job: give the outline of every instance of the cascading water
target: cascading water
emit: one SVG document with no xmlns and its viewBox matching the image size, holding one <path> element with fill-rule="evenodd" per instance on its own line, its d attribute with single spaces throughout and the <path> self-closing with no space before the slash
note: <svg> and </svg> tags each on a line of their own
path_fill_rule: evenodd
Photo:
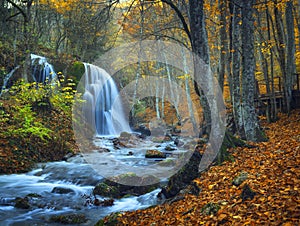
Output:
<svg viewBox="0 0 300 226">
<path fill-rule="evenodd" d="M 11 72 L 6 75 L 3 81 L 3 83 L 2 87 L 0 91 L 0 98 L 1 96 L 3 91 L 7 88 L 7 84 L 9 80 L 15 72 L 20 66 L 18 66 L 14 68 Z"/>
<path fill-rule="evenodd" d="M 89 164 L 85 163 L 84 159 L 79 155 L 71 158 L 66 161 L 40 164 L 38 168 L 25 174 L 0 175 L 0 226 L 24 226 L 41 225 L 62 226 L 66 224 L 62 223 L 56 223 L 51 220 L 51 216 L 59 216 L 69 214 L 76 214 L 85 215 L 89 222 L 79 225 L 93 225 L 101 218 L 113 212 L 140 209 L 156 204 L 158 189 L 144 195 L 128 197 L 120 199 L 116 199 L 113 206 L 105 207 L 101 206 L 87 205 L 85 195 L 92 194 L 93 189 L 96 184 L 104 179 L 94 171 Z M 16 197 L 22 198 L 27 197 L 29 206 L 26 208 L 16 208 Z M 104 197 L 96 196 L 100 200 L 108 199 Z"/>
<path fill-rule="evenodd" d="M 38 55 L 32 54 L 31 53 L 32 71 L 32 77 L 35 82 L 39 82 L 43 83 L 47 81 L 47 80 L 50 81 L 56 77 L 56 74 L 52 65 L 49 63 L 48 62 L 46 58 Z"/>
<path fill-rule="evenodd" d="M 40 55 L 31 54 L 31 64 L 32 78 L 35 82 L 44 83 L 47 81 L 50 81 L 56 78 L 56 76 L 57 76 L 53 67 L 54 66 L 50 64 L 45 57 L 39 56 Z M 9 73 L 4 78 L 2 87 L 0 91 L 0 98 L 4 90 L 8 88 L 7 85 L 9 80 L 14 74 L 16 70 L 20 68 L 20 66 L 17 66 Z"/>
<path fill-rule="evenodd" d="M 95 134 L 100 135 L 118 135 L 122 132 L 126 131 L 127 132 L 131 131 L 127 120 L 124 114 L 123 107 L 120 98 L 117 98 L 119 93 L 116 85 L 112 78 L 105 70 L 98 67 L 94 65 L 85 63 L 85 73 L 84 77 L 85 91 L 83 95 L 83 98 L 85 101 L 83 109 L 83 114 L 87 123 L 93 127 Z M 113 112 L 113 108 L 115 109 Z"/>
</svg>

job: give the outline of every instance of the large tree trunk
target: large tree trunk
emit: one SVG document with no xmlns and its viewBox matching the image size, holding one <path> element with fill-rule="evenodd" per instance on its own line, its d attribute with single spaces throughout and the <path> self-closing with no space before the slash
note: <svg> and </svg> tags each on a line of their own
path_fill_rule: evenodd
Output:
<svg viewBox="0 0 300 226">
<path fill-rule="evenodd" d="M 219 33 L 220 31 L 220 45 L 221 43 L 220 54 L 219 66 L 218 81 L 221 89 L 223 92 L 224 86 L 225 73 L 226 65 L 225 61 L 226 59 L 226 53 L 228 49 L 227 44 L 227 40 L 226 21 L 226 17 L 227 13 L 226 8 L 226 2 L 225 0 L 221 0 L 219 4 L 219 8 L 221 13 L 220 18 L 221 27 Z"/>
<path fill-rule="evenodd" d="M 231 53 L 232 67 L 230 79 L 231 99 L 233 110 L 234 123 L 236 132 L 241 138 L 245 138 L 244 130 L 243 127 L 241 99 L 240 80 L 241 62 L 240 57 L 241 45 L 240 30 L 241 14 L 241 10 L 239 5 L 235 4 L 240 2 L 234 2 L 232 0 L 230 4 L 232 17 L 231 26 L 231 44 L 232 42 Z"/>
<path fill-rule="evenodd" d="M 241 28 L 242 46 L 242 67 L 243 65 L 242 74 L 242 99 L 243 103 L 242 105 L 243 121 L 244 129 L 247 140 L 252 141 L 265 141 L 266 139 L 265 135 L 262 132 L 258 123 L 258 118 L 255 110 L 254 103 L 255 81 L 255 68 L 254 45 L 254 39 L 253 12 L 253 5 L 256 0 L 250 0 L 246 1 L 242 1 L 242 24 Z"/>
<path fill-rule="evenodd" d="M 210 64 L 210 59 L 209 55 L 208 42 L 206 30 L 205 25 L 205 20 L 203 8 L 203 0 L 189 0 L 190 25 L 190 29 L 191 41 L 192 49 L 196 56 L 194 60 L 195 69 L 194 73 L 195 79 L 198 76 L 204 76 L 206 75 L 200 74 L 201 68 L 205 67 L 209 68 Z M 203 113 L 204 119 L 202 127 L 202 130 L 200 135 L 205 134 L 209 134 L 211 130 L 211 117 L 209 105 L 208 101 L 202 90 L 200 90 L 204 87 L 200 87 L 200 84 L 195 84 L 195 88 L 200 97 L 200 101 L 203 108 Z M 207 65 L 201 65 L 205 63 Z M 209 80 L 207 83 L 209 86 Z M 200 59 L 199 61 L 198 56 Z"/>
<path fill-rule="evenodd" d="M 287 51 L 286 60 L 287 58 L 286 65 L 286 78 L 284 82 L 286 103 L 287 105 L 287 112 L 290 113 L 291 109 L 292 94 L 292 90 L 295 79 L 295 40 L 294 27 L 293 6 L 293 1 L 291 0 L 286 3 L 286 26 L 287 32 L 286 36 L 287 44 Z"/>
</svg>

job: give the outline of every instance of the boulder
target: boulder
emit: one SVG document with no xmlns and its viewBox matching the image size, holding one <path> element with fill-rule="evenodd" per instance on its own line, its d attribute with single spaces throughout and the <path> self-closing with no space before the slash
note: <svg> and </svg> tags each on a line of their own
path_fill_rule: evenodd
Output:
<svg viewBox="0 0 300 226">
<path fill-rule="evenodd" d="M 118 137 L 122 140 L 129 140 L 131 137 L 131 133 L 125 132 L 121 132 L 120 137 Z"/>
<path fill-rule="evenodd" d="M 166 158 L 166 154 L 158 150 L 147 150 L 145 156 L 145 158 Z"/>
<path fill-rule="evenodd" d="M 81 214 L 66 214 L 64 215 L 57 215 L 51 216 L 50 221 L 52 222 L 64 224 L 82 224 L 87 222 L 88 220 L 85 215 Z"/>
<path fill-rule="evenodd" d="M 193 180 L 199 176 L 199 171 L 198 173 L 199 166 L 202 156 L 198 151 L 194 151 L 192 155 L 185 165 L 175 174 L 169 179 L 168 184 L 164 187 L 163 187 L 161 191 L 158 195 L 158 197 L 162 199 L 166 198 L 167 199 L 171 198 L 175 196 L 183 189 L 193 181 L 191 180 Z M 188 158 L 188 153 L 186 153 L 186 154 Z"/>
<path fill-rule="evenodd" d="M 100 182 L 102 183 L 97 184 L 93 190 L 93 193 L 94 195 L 98 195 L 106 197 L 115 198 L 119 198 L 121 197 L 121 193 L 119 189 L 115 186 L 111 186 L 104 182 Z"/>
<path fill-rule="evenodd" d="M 74 190 L 70 189 L 71 188 L 59 187 L 54 187 L 51 192 L 52 193 L 60 194 L 64 194 L 75 193 Z"/>
<path fill-rule="evenodd" d="M 29 198 L 27 197 L 24 198 L 18 197 L 15 199 L 15 203 L 14 207 L 16 208 L 23 209 L 29 209 L 31 207 L 29 203 Z"/>
<path fill-rule="evenodd" d="M 151 132 L 149 128 L 148 128 L 144 125 L 139 125 L 139 127 L 135 129 L 136 132 L 141 133 L 142 137 L 147 136 L 151 136 Z"/>
<path fill-rule="evenodd" d="M 172 151 L 176 150 L 176 148 L 169 145 L 165 147 L 165 150 L 168 151 Z"/>
<path fill-rule="evenodd" d="M 183 143 L 179 138 L 177 138 L 174 140 L 174 144 L 178 147 L 180 147 L 184 145 L 184 141 Z"/>
<path fill-rule="evenodd" d="M 122 174 L 105 180 L 97 185 L 96 186 L 93 191 L 93 195 L 98 195 L 111 198 L 121 198 L 125 196 L 132 195 L 141 195 L 150 192 L 155 189 L 159 186 L 159 179 L 153 176 L 146 176 L 140 177 L 132 173 L 128 173 L 126 174 Z"/>
</svg>

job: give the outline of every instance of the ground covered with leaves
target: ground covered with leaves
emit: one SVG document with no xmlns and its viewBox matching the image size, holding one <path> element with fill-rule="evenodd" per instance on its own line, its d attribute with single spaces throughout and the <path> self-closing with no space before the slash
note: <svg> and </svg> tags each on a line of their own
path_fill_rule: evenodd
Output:
<svg viewBox="0 0 300 226">
<path fill-rule="evenodd" d="M 300 110 L 292 111 L 292 116 L 280 115 L 280 120 L 275 123 L 267 124 L 262 119 L 262 123 L 269 138 L 269 142 L 253 143 L 247 148 L 237 148 L 230 150 L 231 154 L 235 157 L 233 161 L 226 161 L 221 165 L 212 166 L 208 171 L 203 173 L 195 181 L 201 190 L 198 195 L 185 195 L 184 198 L 174 202 L 170 202 L 143 210 L 121 213 L 113 216 L 113 220 L 119 225 L 225 225 L 300 225 Z M 104 218 L 104 222 L 111 220 L 112 216 Z"/>
</svg>

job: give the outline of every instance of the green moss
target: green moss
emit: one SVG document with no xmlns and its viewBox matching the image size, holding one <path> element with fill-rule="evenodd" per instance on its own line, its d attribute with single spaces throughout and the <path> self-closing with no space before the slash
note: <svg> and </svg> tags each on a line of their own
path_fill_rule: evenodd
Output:
<svg viewBox="0 0 300 226">
<path fill-rule="evenodd" d="M 113 186 L 110 186 L 103 182 L 102 182 L 97 185 L 96 186 L 93 191 L 94 196 L 95 195 L 99 195 L 107 197 L 118 197 L 120 192 L 119 192 L 117 188 Z"/>
<path fill-rule="evenodd" d="M 214 203 L 210 203 L 212 202 L 208 203 L 204 206 L 201 208 L 201 212 L 206 215 L 215 215 L 221 207 L 218 204 Z"/>
<path fill-rule="evenodd" d="M 174 166 L 175 162 L 174 164 L 174 160 L 170 159 L 167 159 L 163 161 L 160 161 L 157 165 L 165 167 Z"/>
<path fill-rule="evenodd" d="M 36 193 L 31 193 L 27 195 L 26 196 L 26 197 L 39 198 L 43 197 L 42 196 Z"/>
<path fill-rule="evenodd" d="M 113 213 L 107 216 L 103 219 L 99 220 L 94 226 L 113 226 L 117 225 L 118 221 L 118 217 L 120 217 L 120 212 L 115 212 L 117 213 Z"/>
<path fill-rule="evenodd" d="M 28 209 L 30 208 L 29 199 L 27 197 L 23 198 L 18 197 L 18 198 L 15 199 L 15 208 L 24 209 Z"/>
<path fill-rule="evenodd" d="M 85 223 L 87 222 L 87 218 L 82 214 L 67 214 L 65 215 L 57 215 L 51 216 L 50 221 L 53 222 L 65 224 L 80 224 Z"/>
</svg>

